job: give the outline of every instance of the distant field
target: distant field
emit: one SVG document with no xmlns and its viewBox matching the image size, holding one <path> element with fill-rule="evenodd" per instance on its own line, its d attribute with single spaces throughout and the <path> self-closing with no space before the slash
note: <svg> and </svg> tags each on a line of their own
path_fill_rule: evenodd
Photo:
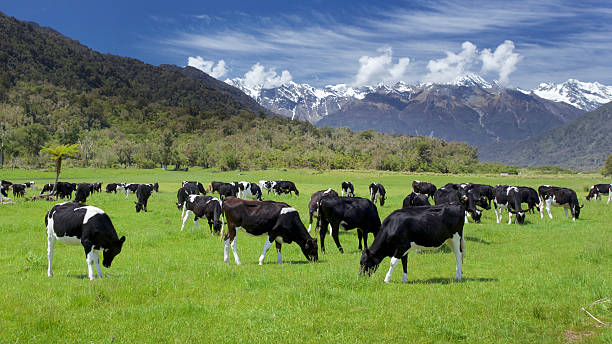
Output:
<svg viewBox="0 0 612 344">
<path fill-rule="evenodd" d="M 612 204 L 583 200 L 589 184 L 612 181 L 593 175 L 535 175 L 513 176 L 473 175 L 414 175 L 373 171 L 340 171 L 320 172 L 309 170 L 224 172 L 196 169 L 185 172 L 127 169 L 112 170 L 64 168 L 62 181 L 160 183 L 160 192 L 151 196 L 148 213 L 135 213 L 133 193 L 127 201 L 124 194 L 94 194 L 87 202 L 107 211 L 120 235 L 128 237 L 123 250 L 101 280 L 89 281 L 82 247 L 56 244 L 53 278 L 47 278 L 46 237 L 43 217 L 54 203 L 44 201 L 28 202 L 18 199 L 14 205 L 0 205 L 0 343 L 31 342 L 120 342 L 311 343 L 445 342 L 500 343 L 612 342 L 612 329 L 597 326 L 580 308 L 584 307 L 601 320 L 612 323 L 612 302 L 590 306 L 596 300 L 612 297 Z M 339 253 L 329 235 L 326 239 L 327 254 L 320 254 L 318 263 L 307 263 L 297 244 L 283 245 L 284 265 L 276 265 L 276 255 L 269 253 L 264 266 L 257 265 L 265 239 L 238 231 L 237 244 L 242 266 L 223 263 L 223 243 L 209 232 L 205 219 L 197 232 L 191 219 L 181 233 L 175 194 L 182 180 L 257 181 L 261 179 L 294 180 L 300 192 L 300 197 L 267 196 L 264 190 L 264 199 L 282 200 L 297 208 L 306 227 L 308 220 L 307 204 L 313 192 L 331 187 L 339 191 L 342 180 L 352 180 L 357 196 L 367 197 L 369 182 L 376 181 L 386 186 L 389 201 L 378 211 L 382 219 L 400 206 L 414 179 L 429 181 L 439 186 L 451 181 L 533 186 L 550 184 L 574 188 L 585 205 L 576 224 L 564 217 L 562 208 L 553 208 L 553 220 L 528 214 L 526 226 L 496 224 L 493 211 L 485 211 L 481 225 L 471 222 L 465 226 L 466 246 L 463 282 L 454 282 L 455 268 L 454 257 L 446 247 L 432 253 L 410 254 L 408 258 L 409 283 L 401 284 L 401 269 L 397 269 L 390 284 L 382 283 L 390 261 L 386 258 L 372 278 L 360 277 L 356 230 L 339 233 L 346 254 Z M 35 180 L 38 194 L 43 183 L 54 182 L 54 172 L 4 170 L 0 170 L 0 178 L 18 182 Z"/>
</svg>

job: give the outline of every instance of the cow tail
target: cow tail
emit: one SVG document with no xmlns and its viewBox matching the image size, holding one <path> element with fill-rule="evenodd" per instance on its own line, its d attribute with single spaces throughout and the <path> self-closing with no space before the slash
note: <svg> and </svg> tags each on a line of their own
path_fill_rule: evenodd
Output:
<svg viewBox="0 0 612 344">
<path fill-rule="evenodd" d="M 220 215 L 222 222 L 222 224 L 220 234 L 220 241 L 223 241 L 225 226 L 225 214 L 223 210 L 221 210 L 221 215 Z"/>
<path fill-rule="evenodd" d="M 461 254 L 462 260 L 462 265 L 463 263 L 463 262 L 465 254 L 465 242 L 464 237 L 465 236 L 461 235 L 460 244 L 460 248 L 462 255 Z"/>
</svg>

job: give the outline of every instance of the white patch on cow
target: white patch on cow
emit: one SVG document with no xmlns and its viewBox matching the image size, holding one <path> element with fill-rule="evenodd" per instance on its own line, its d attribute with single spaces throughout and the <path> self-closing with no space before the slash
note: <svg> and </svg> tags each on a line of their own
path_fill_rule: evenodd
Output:
<svg viewBox="0 0 612 344">
<path fill-rule="evenodd" d="M 226 239 L 224 242 L 224 261 L 225 263 L 229 263 L 229 252 L 230 244 L 229 239 Z"/>
<path fill-rule="evenodd" d="M 458 234 L 460 233 L 455 233 L 452 238 L 447 240 L 447 244 L 448 244 L 455 255 L 456 259 L 456 280 L 462 280 L 462 267 L 463 257 L 465 252 L 464 251 L 465 246 L 463 238 Z"/>
<path fill-rule="evenodd" d="M 390 261 L 390 266 L 389 270 L 386 275 L 384 281 L 385 283 L 389 283 L 391 279 L 393 271 L 395 267 L 400 260 L 401 259 L 395 258 L 397 257 L 392 257 Z"/>
<path fill-rule="evenodd" d="M 92 206 L 86 206 L 82 207 L 76 208 L 73 210 L 76 211 L 82 209 L 86 209 L 86 213 L 83 219 L 83 224 L 86 224 L 91 218 L 92 217 L 99 214 L 103 214 L 106 213 L 102 210 L 96 207 Z"/>
<path fill-rule="evenodd" d="M 200 195 L 193 194 L 191 195 L 189 195 L 189 200 L 191 203 L 195 202 L 196 198 Z"/>
<path fill-rule="evenodd" d="M 296 212 L 297 210 L 295 208 L 291 207 L 284 207 L 286 208 L 282 208 L 280 212 L 281 215 L 286 214 L 292 212 Z"/>
<path fill-rule="evenodd" d="M 308 229 L 308 233 L 312 232 L 311 231 L 312 223 L 309 223 Z"/>
<path fill-rule="evenodd" d="M 345 228 L 348 226 L 348 223 L 343 220 L 338 224 L 342 227 Z"/>
<path fill-rule="evenodd" d="M 268 240 L 267 239 L 264 245 L 263 251 L 259 259 L 259 265 L 263 265 L 264 260 L 267 252 L 272 245 L 273 242 Z"/>
<path fill-rule="evenodd" d="M 55 239 L 54 226 L 54 222 L 52 215 L 48 217 L 47 223 L 47 227 L 48 249 L 48 277 L 52 277 L 53 275 L 52 266 L 52 262 L 54 249 Z"/>
<path fill-rule="evenodd" d="M 237 265 L 241 265 L 241 263 L 238 256 L 237 251 L 236 237 L 233 238 L 235 239 L 231 242 L 230 246 L 231 246 L 235 261 Z"/>
<path fill-rule="evenodd" d="M 91 281 L 95 278 L 93 269 L 93 265 L 95 262 L 98 277 L 101 278 L 102 274 L 99 261 L 99 254 L 98 250 L 93 250 L 93 248 L 87 255 L 86 257 L 86 261 L 88 265 L 88 276 Z"/>
<path fill-rule="evenodd" d="M 332 190 L 332 188 L 330 188 L 324 192 L 322 193 L 325 194 L 330 193 Z"/>
<path fill-rule="evenodd" d="M 191 210 L 187 210 L 184 217 L 183 218 L 181 229 L 181 231 L 183 230 L 186 223 L 189 217 L 193 212 Z"/>
<path fill-rule="evenodd" d="M 79 238 L 75 237 L 65 236 L 59 237 L 55 236 L 55 239 L 60 242 L 67 245 L 79 245 L 81 244 L 81 240 Z"/>
</svg>

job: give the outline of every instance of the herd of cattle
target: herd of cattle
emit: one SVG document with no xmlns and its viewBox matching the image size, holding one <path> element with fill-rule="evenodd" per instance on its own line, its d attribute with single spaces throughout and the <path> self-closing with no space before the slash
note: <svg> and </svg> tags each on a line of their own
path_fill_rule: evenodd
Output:
<svg viewBox="0 0 612 344">
<path fill-rule="evenodd" d="M 300 193 L 292 181 L 261 181 L 257 184 L 249 182 L 212 182 L 206 187 L 198 181 L 184 181 L 177 193 L 177 208 L 182 211 L 182 231 L 189 217 L 193 214 L 196 229 L 200 218 L 207 218 L 211 233 L 217 233 L 224 241 L 224 261 L 229 262 L 230 247 L 236 264 L 240 264 L 236 243 L 236 233 L 239 228 L 255 236 L 268 235 L 258 264 L 263 264 L 267 252 L 274 242 L 276 246 L 278 263 L 282 263 L 281 250 L 282 244 L 295 242 L 309 261 L 318 261 L 318 241 L 311 236 L 313 217 L 317 219 L 313 236 L 319 234 L 321 253 L 325 252 L 324 242 L 328 229 L 340 253 L 344 252 L 339 240 L 339 229 L 357 229 L 358 247 L 362 253 L 360 264 L 361 274 L 372 274 L 385 257 L 391 257 L 390 267 L 384 281 L 389 282 L 395 266 L 401 259 L 403 268 L 402 283 L 407 281 L 407 254 L 410 250 L 438 248 L 447 242 L 456 257 L 456 280 L 462 278 L 462 264 L 465 248 L 463 228 L 469 217 L 479 224 L 483 209 L 488 211 L 493 203 L 498 224 L 502 222 L 502 210 L 507 208 L 510 225 L 515 214 L 517 224 L 525 224 L 526 213 L 538 210 L 542 219 L 545 209 L 552 220 L 551 206 L 564 207 L 566 218 L 569 209 L 574 221 L 579 218 L 581 208 L 575 190 L 546 185 L 537 188 L 503 185 L 494 186 L 470 183 L 458 184 L 449 183 L 439 188 L 429 182 L 413 181 L 412 192 L 405 197 L 401 209 L 396 210 L 381 222 L 375 202 L 383 206 L 386 198 L 385 188 L 380 184 L 372 183 L 369 187 L 370 199 L 355 197 L 352 182 L 341 183 L 341 196 L 331 188 L 315 192 L 309 200 L 309 225 L 307 230 L 296 209 L 284 202 L 262 201 L 262 189 L 277 195 Z M 52 276 L 52 260 L 55 241 L 84 246 L 89 278 L 94 279 L 94 263 L 98 277 L 102 277 L 98 251 L 103 250 L 103 265 L 109 268 L 114 257 L 121 252 L 125 237 L 119 238 L 108 215 L 97 207 L 85 205 L 88 195 L 102 191 L 102 183 L 73 183 L 44 184 L 41 193 L 48 192 L 60 198 L 72 198 L 72 192 L 76 191 L 74 202 L 57 203 L 45 216 L 48 242 L 48 276 Z M 147 210 L 147 201 L 153 191 L 159 192 L 158 184 L 139 184 L 111 183 L 106 186 L 106 193 L 124 191 L 127 199 L 130 193 L 137 194 L 136 211 Z M 3 197 L 8 197 L 8 190 L 12 188 L 14 197 L 23 197 L 26 188 L 33 188 L 34 182 L 16 184 L 3 180 L 0 187 Z M 612 184 L 598 184 L 591 187 L 586 199 L 598 199 L 608 194 L 608 204 L 612 199 Z M 368 248 L 367 239 L 369 232 L 375 237 L 372 245 Z M 206 193 L 218 193 L 218 199 Z"/>
</svg>

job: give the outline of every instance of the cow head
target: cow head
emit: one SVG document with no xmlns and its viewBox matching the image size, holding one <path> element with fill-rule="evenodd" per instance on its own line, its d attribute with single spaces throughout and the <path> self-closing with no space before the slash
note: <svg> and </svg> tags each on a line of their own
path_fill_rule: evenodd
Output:
<svg viewBox="0 0 612 344">
<path fill-rule="evenodd" d="M 310 261 L 317 262 L 318 260 L 318 248 L 317 239 L 315 238 L 308 238 L 303 246 L 302 248 L 301 246 L 302 251 L 306 258 Z"/>
<path fill-rule="evenodd" d="M 519 211 L 511 210 L 509 208 L 509 212 L 516 215 L 516 223 L 520 224 L 518 225 L 523 225 L 525 222 L 526 214 L 521 208 Z"/>
<path fill-rule="evenodd" d="M 475 208 L 472 210 L 467 211 L 469 212 L 472 218 L 475 222 L 476 223 L 481 223 L 482 212 L 479 210 Z"/>
<path fill-rule="evenodd" d="M 577 203 L 576 204 L 573 208 L 574 208 L 573 210 L 574 214 L 573 214 L 575 219 L 579 219 L 580 211 L 584 206 L 585 205 L 580 205 Z"/>
<path fill-rule="evenodd" d="M 124 244 L 125 240 L 125 236 L 122 236 L 120 239 L 112 243 L 110 248 L 105 248 L 103 251 L 103 266 L 107 268 L 110 268 L 112 262 L 115 256 L 116 256 L 120 253 L 122 249 L 122 245 Z"/>
<path fill-rule="evenodd" d="M 380 263 L 376 261 L 370 250 L 370 248 L 366 248 L 362 253 L 362 256 L 360 260 L 360 273 L 361 275 L 365 275 L 367 274 L 369 276 L 374 273 L 377 269 Z"/>
</svg>

